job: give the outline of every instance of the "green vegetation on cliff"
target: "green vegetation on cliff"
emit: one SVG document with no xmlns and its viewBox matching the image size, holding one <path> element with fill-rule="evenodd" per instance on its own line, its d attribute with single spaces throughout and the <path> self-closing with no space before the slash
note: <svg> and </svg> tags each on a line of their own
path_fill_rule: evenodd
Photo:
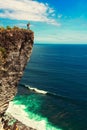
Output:
<svg viewBox="0 0 87 130">
<path fill-rule="evenodd" d="M 8 26 L 5 27 L 1 26 L 0 27 L 0 31 L 9 30 L 18 30 L 22 29 L 23 30 L 28 30 L 26 29 L 17 27 L 17 26 L 12 27 Z"/>
<path fill-rule="evenodd" d="M 6 51 L 5 48 L 1 47 L 0 48 L 0 65 L 4 64 L 5 62 L 6 55 Z"/>
<path fill-rule="evenodd" d="M 6 51 L 4 47 L 0 47 L 0 53 L 2 53 L 3 57 L 6 55 Z"/>
</svg>

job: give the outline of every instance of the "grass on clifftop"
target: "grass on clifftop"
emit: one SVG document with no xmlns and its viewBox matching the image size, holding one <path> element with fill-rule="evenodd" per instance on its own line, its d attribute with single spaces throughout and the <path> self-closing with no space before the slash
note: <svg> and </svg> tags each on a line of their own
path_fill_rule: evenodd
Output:
<svg viewBox="0 0 87 130">
<path fill-rule="evenodd" d="M 26 28 L 27 29 L 17 27 L 17 26 L 12 27 L 8 26 L 6 28 L 1 26 L 0 25 L 0 30 L 1 32 L 5 30 L 10 30 L 8 31 L 13 30 L 21 30 L 19 29 L 25 30 L 29 30 Z"/>
</svg>

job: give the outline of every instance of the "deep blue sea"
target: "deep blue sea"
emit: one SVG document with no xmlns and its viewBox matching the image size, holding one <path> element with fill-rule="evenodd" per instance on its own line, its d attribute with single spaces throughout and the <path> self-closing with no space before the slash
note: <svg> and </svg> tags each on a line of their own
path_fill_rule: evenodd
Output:
<svg viewBox="0 0 87 130">
<path fill-rule="evenodd" d="M 29 114 L 29 118 L 39 122 L 42 121 L 42 123 L 45 122 L 45 127 L 41 128 L 43 127 L 40 124 L 37 129 L 37 130 L 41 129 L 42 130 L 87 130 L 87 45 L 77 45 L 71 44 L 73 45 L 65 44 L 34 44 L 32 54 L 29 62 L 26 67 L 24 75 L 22 79 L 19 84 L 19 88 L 18 93 L 15 99 L 14 98 L 14 102 L 19 105 L 24 105 L 25 107 L 24 111 Z"/>
</svg>

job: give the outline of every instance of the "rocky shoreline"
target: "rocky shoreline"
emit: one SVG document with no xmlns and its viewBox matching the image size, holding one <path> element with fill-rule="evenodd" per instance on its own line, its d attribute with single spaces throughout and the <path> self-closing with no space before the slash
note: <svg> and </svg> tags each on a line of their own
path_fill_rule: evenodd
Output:
<svg viewBox="0 0 87 130">
<path fill-rule="evenodd" d="M 9 114 L 10 115 L 5 114 L 4 117 L 3 116 L 0 120 L 0 130 L 37 130 L 35 129 L 34 129 L 25 125 L 16 119 L 14 118 Z"/>
</svg>

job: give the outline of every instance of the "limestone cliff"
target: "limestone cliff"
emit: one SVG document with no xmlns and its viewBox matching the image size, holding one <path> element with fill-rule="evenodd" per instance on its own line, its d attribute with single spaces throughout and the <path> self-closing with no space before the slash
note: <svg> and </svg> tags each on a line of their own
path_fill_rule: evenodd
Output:
<svg viewBox="0 0 87 130">
<path fill-rule="evenodd" d="M 13 29 L 1 29 L 0 32 L 0 117 L 2 116 L 8 107 L 9 102 L 11 101 L 17 92 L 17 85 L 19 81 L 23 74 L 23 72 L 28 60 L 29 60 L 32 50 L 33 43 L 34 39 L 34 33 L 30 30 L 28 30 L 15 28 Z"/>
</svg>

